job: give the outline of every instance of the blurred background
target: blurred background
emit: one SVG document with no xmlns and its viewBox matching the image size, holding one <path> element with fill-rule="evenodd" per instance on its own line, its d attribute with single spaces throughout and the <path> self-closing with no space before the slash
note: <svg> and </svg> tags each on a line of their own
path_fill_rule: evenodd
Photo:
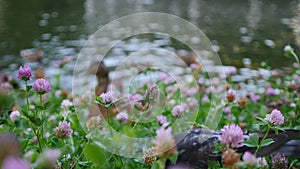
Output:
<svg viewBox="0 0 300 169">
<path fill-rule="evenodd" d="M 56 60 L 68 56 L 72 56 L 75 60 L 78 53 L 90 35 L 109 22 L 122 16 L 138 12 L 163 12 L 179 16 L 193 23 L 205 33 L 211 41 L 219 55 L 224 65 L 234 65 L 238 67 L 242 67 L 242 58 L 251 58 L 254 66 L 258 66 L 263 61 L 275 68 L 288 66 L 293 62 L 293 58 L 287 58 L 283 57 L 283 47 L 287 44 L 292 45 L 299 54 L 300 36 L 300 5 L 299 1 L 281 0 L 204 0 L 120 0 L 58 0 L 44 1 L 28 0 L 24 1 L 14 0 L 0 0 L 0 70 L 6 72 L 17 69 L 24 61 L 20 55 L 21 51 L 27 49 L 35 49 L 40 48 L 43 52 L 43 56 L 42 63 L 48 67 L 54 67 Z M 116 53 L 112 53 L 109 55 L 126 55 L 127 48 L 123 45 L 125 47 L 120 46 Z M 153 43 L 162 43 L 154 38 L 164 38 L 162 37 L 150 37 Z M 129 45 L 134 46 L 133 36 L 131 40 L 126 41 Z M 162 46 L 172 42 L 164 41 Z M 174 44 L 176 50 L 182 50 Z M 145 36 L 144 39 L 149 37 Z"/>
</svg>

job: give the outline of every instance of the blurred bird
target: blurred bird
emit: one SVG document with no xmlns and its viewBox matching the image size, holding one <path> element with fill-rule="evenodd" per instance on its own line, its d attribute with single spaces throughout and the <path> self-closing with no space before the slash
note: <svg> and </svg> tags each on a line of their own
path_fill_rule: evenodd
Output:
<svg viewBox="0 0 300 169">
<path fill-rule="evenodd" d="M 40 62 L 42 58 L 43 52 L 40 48 L 36 48 L 38 49 L 29 49 L 21 50 L 20 54 L 22 58 L 26 61 L 31 62 Z"/>
<path fill-rule="evenodd" d="M 208 130 L 202 129 L 195 129 L 185 133 L 174 136 L 177 143 L 177 148 L 179 155 L 178 159 L 175 165 L 171 164 L 168 160 L 166 167 L 168 169 L 178 165 L 183 165 L 187 168 L 197 168 L 204 169 L 208 168 L 208 161 L 217 161 L 221 162 L 221 153 L 212 153 L 215 147 L 215 143 L 220 143 L 221 132 L 217 131 Z M 275 142 L 268 146 L 262 148 L 258 151 L 257 156 L 259 157 L 271 155 L 274 152 L 278 152 L 286 154 L 290 156 L 300 156 L 300 152 L 299 149 L 288 152 L 286 152 L 287 149 L 291 150 L 291 148 L 300 147 L 300 145 L 294 145 L 300 142 L 292 139 L 294 139 L 300 136 L 300 130 L 286 130 L 280 132 L 276 135 L 274 131 L 270 132 L 267 138 L 272 138 Z M 243 153 L 247 151 L 254 153 L 256 149 L 247 146 L 243 146 L 238 148 L 236 152 Z M 260 139 L 262 139 L 265 133 L 259 132 L 254 132 L 258 134 Z M 249 138 L 249 133 L 244 133 L 244 139 Z M 288 142 L 291 140 L 293 143 Z"/>
<path fill-rule="evenodd" d="M 106 92 L 109 84 L 110 83 L 109 74 L 109 70 L 105 65 L 103 61 L 99 62 L 94 62 L 92 63 L 87 71 L 90 75 L 91 74 L 95 73 L 97 78 L 97 83 L 98 81 L 95 91 L 95 95 L 98 96 L 104 92 Z M 90 108 L 90 117 L 99 116 L 106 118 L 107 113 L 106 112 L 106 108 L 100 105 L 98 105 L 92 104 Z M 117 113 L 115 106 L 113 106 L 108 109 L 109 115 L 111 117 L 116 115 Z"/>
<path fill-rule="evenodd" d="M 197 63 L 196 58 L 196 57 L 195 53 L 190 52 L 186 54 L 177 54 L 177 56 L 181 59 L 189 66 L 192 64 L 193 64 Z"/>
<path fill-rule="evenodd" d="M 42 59 L 43 53 L 42 49 L 38 48 L 34 49 L 27 49 L 21 50 L 20 54 L 23 59 L 27 62 L 38 62 L 38 66 L 35 69 L 35 77 L 36 79 L 41 78 L 45 78 L 44 68 L 42 62 L 41 63 Z"/>
<path fill-rule="evenodd" d="M 107 91 L 108 86 L 110 82 L 109 77 L 109 70 L 105 65 L 103 61 L 99 62 L 100 61 L 96 61 L 91 63 L 87 71 L 87 74 L 95 74 L 97 78 L 97 82 L 98 82 L 95 90 L 95 94 L 98 96 L 102 93 Z"/>
<path fill-rule="evenodd" d="M 102 93 L 107 91 L 107 88 L 110 82 L 109 77 L 109 69 L 104 65 L 103 61 L 99 62 L 101 63 L 97 62 L 98 63 L 98 67 L 96 73 L 98 83 L 96 87 L 96 95 L 100 95 Z"/>
<path fill-rule="evenodd" d="M 37 79 L 41 78 L 45 78 L 45 76 L 44 67 L 40 65 L 41 66 L 38 66 L 35 70 L 35 78 Z"/>
</svg>

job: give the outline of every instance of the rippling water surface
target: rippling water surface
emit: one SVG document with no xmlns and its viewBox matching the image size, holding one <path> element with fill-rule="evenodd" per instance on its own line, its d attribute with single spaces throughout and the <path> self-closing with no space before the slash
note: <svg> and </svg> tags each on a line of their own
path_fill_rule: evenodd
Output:
<svg viewBox="0 0 300 169">
<path fill-rule="evenodd" d="M 213 0 L 209 1 L 203 0 L 191 0 L 187 1 L 177 0 L 124 0 L 120 1 L 114 0 L 60 0 L 42 1 L 28 0 L 24 1 L 12 0 L 0 0 L 0 67 L 1 71 L 8 72 L 15 69 L 25 62 L 20 56 L 20 51 L 24 49 L 39 48 L 43 49 L 43 55 L 42 64 L 47 67 L 46 73 L 51 74 L 57 73 L 56 60 L 67 56 L 71 56 L 75 59 L 88 38 L 93 33 L 105 24 L 118 18 L 126 15 L 138 12 L 161 12 L 173 14 L 188 20 L 200 28 L 208 37 L 225 65 L 235 65 L 242 68 L 242 58 L 246 57 L 252 59 L 255 66 L 263 61 L 275 67 L 289 66 L 293 60 L 282 57 L 282 49 L 285 44 L 291 44 L 298 50 L 297 44 L 300 38 L 296 37 L 299 27 L 299 16 L 298 1 L 251 0 L 247 1 L 233 0 Z M 160 47 L 169 47 L 176 52 L 186 50 L 185 46 L 167 37 L 158 37 L 155 35 L 131 37 L 125 40 L 109 53 L 109 64 L 117 64 L 115 62 L 129 54 L 137 49 L 142 45 L 149 44 Z M 68 72 L 72 71 L 73 65 L 69 65 Z M 115 29 L 116 33 L 121 29 Z M 106 39 L 100 39 L 104 43 Z"/>
</svg>

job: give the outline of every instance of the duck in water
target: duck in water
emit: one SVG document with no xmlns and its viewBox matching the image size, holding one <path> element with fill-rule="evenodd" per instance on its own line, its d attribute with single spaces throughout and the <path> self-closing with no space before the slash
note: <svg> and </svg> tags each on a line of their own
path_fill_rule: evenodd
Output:
<svg viewBox="0 0 300 169">
<path fill-rule="evenodd" d="M 179 153 L 180 151 L 176 164 L 172 164 L 168 161 L 166 167 L 168 169 L 176 168 L 178 165 L 183 169 L 207 169 L 209 161 L 219 161 L 221 165 L 221 153 L 214 153 L 215 143 L 220 143 L 221 132 L 217 131 L 202 129 L 193 129 L 193 130 L 174 136 L 177 143 L 177 149 Z M 292 140 L 300 136 L 300 130 L 286 130 L 279 132 L 277 135 L 273 130 L 269 133 L 267 138 L 272 138 L 275 142 L 267 146 L 261 148 L 257 153 L 257 157 L 261 157 L 270 155 L 275 152 L 282 153 L 291 156 L 300 156 L 300 151 L 299 140 Z M 243 153 L 247 151 L 254 153 L 257 148 L 249 147 L 245 146 L 237 148 L 237 153 Z M 260 132 L 254 132 L 258 134 L 261 140 L 266 133 Z M 249 138 L 249 132 L 244 132 L 244 138 Z"/>
</svg>

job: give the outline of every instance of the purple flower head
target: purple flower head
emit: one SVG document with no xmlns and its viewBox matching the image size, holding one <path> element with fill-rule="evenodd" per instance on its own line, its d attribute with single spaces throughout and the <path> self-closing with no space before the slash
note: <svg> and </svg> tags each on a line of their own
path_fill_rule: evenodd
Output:
<svg viewBox="0 0 300 169">
<path fill-rule="evenodd" d="M 221 136 L 220 140 L 222 144 L 226 145 L 228 147 L 238 147 L 242 146 L 242 144 L 244 140 L 243 136 L 243 132 L 241 128 L 235 124 L 229 124 L 225 126 L 221 129 Z"/>
<path fill-rule="evenodd" d="M 264 157 L 258 157 L 257 160 L 258 165 L 261 167 L 267 167 L 268 165 L 268 163 Z"/>
<path fill-rule="evenodd" d="M 139 101 L 143 100 L 143 96 L 139 94 L 129 94 L 128 98 L 130 105 L 132 105 Z"/>
<path fill-rule="evenodd" d="M 30 110 L 34 110 L 35 108 L 35 106 L 33 105 L 31 105 L 29 106 Z"/>
<path fill-rule="evenodd" d="M 198 84 L 202 85 L 204 82 L 204 81 L 203 77 L 199 77 L 199 79 L 197 81 Z"/>
<path fill-rule="evenodd" d="M 1 84 L 0 83 L 0 88 L 7 89 L 13 88 L 12 87 L 12 86 L 9 82 L 5 82 Z"/>
<path fill-rule="evenodd" d="M 188 96 L 192 96 L 198 93 L 198 89 L 196 88 L 189 88 L 185 90 L 184 89 L 184 93 Z"/>
<path fill-rule="evenodd" d="M 56 97 L 60 97 L 62 93 L 62 91 L 61 90 L 57 90 L 56 92 L 55 90 L 55 95 Z"/>
<path fill-rule="evenodd" d="M 229 89 L 227 92 L 228 95 L 236 95 L 236 91 L 232 89 Z"/>
<path fill-rule="evenodd" d="M 209 97 L 206 95 L 205 94 L 202 98 L 202 103 L 209 103 L 210 101 Z"/>
<path fill-rule="evenodd" d="M 230 66 L 228 71 L 229 75 L 236 74 L 237 72 L 237 68 L 233 66 Z"/>
<path fill-rule="evenodd" d="M 110 91 L 109 91 L 105 93 L 102 93 L 100 96 L 102 100 L 102 101 L 104 104 L 108 104 L 114 101 L 115 99 L 114 93 Z"/>
<path fill-rule="evenodd" d="M 33 87 L 33 88 L 37 93 L 42 94 L 47 93 L 45 92 L 50 92 L 50 89 L 51 91 L 50 85 L 48 81 L 42 78 L 40 78 L 41 79 L 38 79 L 34 82 Z"/>
<path fill-rule="evenodd" d="M 54 115 L 50 115 L 48 119 L 48 121 L 55 121 L 56 120 L 56 116 Z"/>
<path fill-rule="evenodd" d="M 30 80 L 31 80 L 31 79 L 33 76 L 31 68 L 29 66 L 25 65 L 24 67 L 20 66 L 20 67 L 17 74 L 17 78 L 25 81 Z"/>
<path fill-rule="evenodd" d="M 251 93 L 250 98 L 254 103 L 256 103 L 260 100 L 260 96 L 258 95 L 252 94 Z"/>
<path fill-rule="evenodd" d="M 124 123 L 128 123 L 129 121 L 129 117 L 128 113 L 127 113 L 123 111 L 121 112 L 116 115 L 116 119 L 118 120 L 122 120 Z"/>
<path fill-rule="evenodd" d="M 57 165 L 57 160 L 60 156 L 61 154 L 60 150 L 54 149 L 46 149 L 48 150 L 44 150 L 44 151 L 39 157 L 37 160 L 37 167 L 35 168 L 55 168 L 56 163 Z"/>
<path fill-rule="evenodd" d="M 169 76 L 165 79 L 164 79 L 163 83 L 164 81 L 164 85 L 165 84 L 173 83 L 174 81 L 174 79 L 170 76 Z"/>
<path fill-rule="evenodd" d="M 292 52 L 293 50 L 293 49 L 290 45 L 286 45 L 284 48 L 284 52 Z"/>
<path fill-rule="evenodd" d="M 276 96 L 276 92 L 275 89 L 270 87 L 270 88 L 267 89 L 266 94 L 270 96 Z"/>
<path fill-rule="evenodd" d="M 26 160 L 31 162 L 35 160 L 34 158 L 36 158 L 34 156 L 36 155 L 35 151 L 31 150 L 30 149 L 27 153 L 26 151 L 26 155 L 25 153 L 24 157 Z"/>
<path fill-rule="evenodd" d="M 251 165 L 255 165 L 257 161 L 256 157 L 254 155 L 247 151 L 248 152 L 245 152 L 242 158 L 245 163 Z"/>
<path fill-rule="evenodd" d="M 225 107 L 224 108 L 223 112 L 227 114 L 230 114 L 231 110 L 231 108 L 227 106 Z"/>
<path fill-rule="evenodd" d="M 55 163 L 57 159 L 60 155 L 60 150 L 50 149 L 48 151 L 47 149 L 44 153 L 45 157 L 49 160 L 50 163 L 55 164 Z"/>
<path fill-rule="evenodd" d="M 7 81 L 10 82 L 13 80 L 13 79 L 12 75 L 7 75 Z"/>
<path fill-rule="evenodd" d="M 296 107 L 296 104 L 295 103 L 291 103 L 290 106 L 291 107 Z"/>
<path fill-rule="evenodd" d="M 72 61 L 72 57 L 70 56 L 65 57 L 63 60 L 58 60 L 57 63 L 58 67 L 62 68 L 63 67 L 68 63 Z"/>
<path fill-rule="evenodd" d="M 68 123 L 65 121 L 61 122 L 60 122 L 58 126 L 58 127 L 55 128 L 54 131 L 55 136 L 59 137 L 57 138 L 65 139 L 69 137 L 70 137 L 70 136 L 73 132 L 73 131 L 70 126 L 70 123 Z"/>
<path fill-rule="evenodd" d="M 272 162 L 272 168 L 279 169 L 288 169 L 288 160 L 283 154 L 277 153 L 274 157 L 273 155 Z"/>
<path fill-rule="evenodd" d="M 197 107 L 199 103 L 199 101 L 197 99 L 193 98 L 188 98 L 187 101 L 188 103 L 187 108 L 192 109 Z"/>
<path fill-rule="evenodd" d="M 14 122 L 15 122 L 16 118 L 20 116 L 20 112 L 16 110 L 16 111 L 11 112 L 10 117 L 11 121 Z"/>
<path fill-rule="evenodd" d="M 193 63 L 193 64 L 190 65 L 190 68 L 193 69 L 197 69 L 198 68 L 198 64 Z"/>
<path fill-rule="evenodd" d="M 160 124 L 164 125 L 163 124 L 169 123 L 167 121 L 167 119 L 164 115 L 161 115 L 157 116 L 157 120 Z"/>
<path fill-rule="evenodd" d="M 157 137 L 156 135 L 156 139 L 154 142 L 155 146 L 155 150 L 157 151 L 159 157 L 167 157 L 171 155 L 176 152 L 177 152 L 175 139 L 174 138 L 172 134 L 172 128 L 170 127 L 166 129 L 163 127 L 162 127 L 156 131 Z"/>
<path fill-rule="evenodd" d="M 68 56 L 64 58 L 64 62 L 67 63 L 71 62 L 72 60 L 72 56 Z"/>
<path fill-rule="evenodd" d="M 60 69 L 63 65 L 64 64 L 62 60 L 58 60 L 57 63 L 58 67 L 60 67 Z"/>
<path fill-rule="evenodd" d="M 154 84 L 150 86 L 149 84 L 147 91 L 146 89 L 145 96 L 146 100 L 149 100 L 147 99 L 154 101 L 156 101 L 158 97 L 159 91 L 157 90 L 159 90 L 157 85 L 155 84 Z"/>
<path fill-rule="evenodd" d="M 182 105 L 179 105 L 175 106 L 172 110 L 172 115 L 175 116 L 182 116 L 184 112 L 184 107 Z"/>
<path fill-rule="evenodd" d="M 28 163 L 24 161 L 18 157 L 14 157 L 10 156 L 10 157 L 5 158 L 2 164 L 2 169 L 29 169 L 31 168 L 29 163 Z"/>
<path fill-rule="evenodd" d="M 284 117 L 280 111 L 276 109 L 275 109 L 270 113 L 272 114 L 266 114 L 266 116 L 265 120 L 266 120 L 271 123 L 275 125 L 282 125 L 284 122 Z"/>
<path fill-rule="evenodd" d="M 227 93 L 226 97 L 227 101 L 232 102 L 235 100 L 236 95 L 236 91 L 232 89 L 229 89 L 227 92 Z"/>
<path fill-rule="evenodd" d="M 175 82 L 174 81 L 174 80 L 169 74 L 165 73 L 161 73 L 160 76 L 160 80 L 162 80 L 164 84 L 167 84 Z"/>
<path fill-rule="evenodd" d="M 73 106 L 73 103 L 67 99 L 66 99 L 62 101 L 61 106 L 61 107 L 66 108 L 71 107 L 69 106 Z"/>
</svg>

